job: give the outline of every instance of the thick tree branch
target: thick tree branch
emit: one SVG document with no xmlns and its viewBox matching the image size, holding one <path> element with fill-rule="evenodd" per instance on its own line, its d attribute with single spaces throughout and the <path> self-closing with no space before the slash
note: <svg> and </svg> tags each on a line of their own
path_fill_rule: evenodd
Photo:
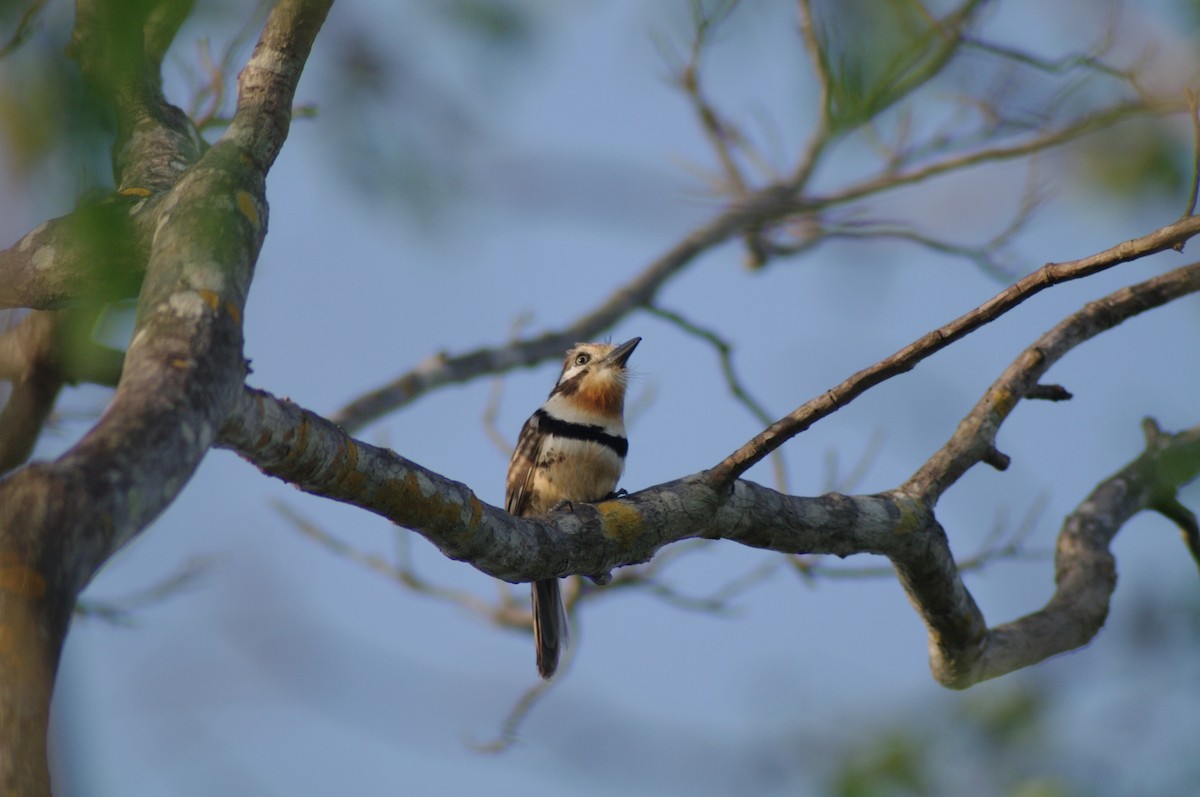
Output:
<svg viewBox="0 0 1200 797">
<path fill-rule="evenodd" d="M 217 428 L 241 392 L 246 370 L 242 354 L 241 314 L 266 227 L 265 172 L 268 162 L 260 161 L 231 138 L 212 147 L 156 200 L 153 243 L 140 292 L 137 323 L 114 398 L 100 421 L 79 443 L 54 462 L 29 464 L 0 480 L 0 626 L 13 644 L 0 646 L 0 739 L 7 744 L 0 757 L 0 793 L 49 794 L 44 745 L 49 697 L 63 638 L 78 594 L 102 564 L 153 520 L 178 494 L 215 438 Z M 143 57 L 140 31 L 149 6 L 141 5 L 136 36 L 123 28 L 96 46 L 127 46 L 137 40 L 139 56 L 117 68 L 104 86 L 119 111 L 137 115 L 146 110 L 147 84 L 156 89 L 158 79 L 143 70 L 162 51 L 176 20 L 156 20 L 156 37 Z M 81 19 L 76 31 L 86 52 L 90 37 L 122 22 L 111 7 L 80 0 Z M 168 150 L 129 145 L 138 153 L 128 172 L 161 181 L 182 173 L 187 164 L 173 161 L 164 172 L 156 159 Z M 299 18 L 281 17 L 298 23 L 292 39 L 305 54 L 317 29 L 310 13 Z M 269 85 L 290 100 L 299 72 L 299 64 Z M 271 104 L 260 86 L 242 104 L 249 124 L 254 122 L 257 107 Z M 155 131 L 173 131 L 161 118 L 140 129 L 141 115 L 132 127 L 162 144 Z M 283 36 L 279 14 L 273 14 L 266 40 Z M 283 1 L 285 11 L 308 5 Z"/>
<path fill-rule="evenodd" d="M 788 496 L 750 482 L 738 482 L 728 496 L 721 496 L 707 486 L 700 473 L 622 498 L 540 518 L 519 519 L 478 499 L 466 486 L 424 468 L 393 452 L 356 440 L 326 418 L 259 390 L 246 389 L 221 430 L 216 445 L 235 450 L 261 470 L 309 492 L 363 508 L 420 533 L 451 558 L 465 562 L 490 575 L 513 583 L 578 573 L 603 582 L 614 567 L 647 561 L 663 545 L 697 537 L 722 538 L 776 551 L 815 551 L 843 556 L 862 551 L 881 552 L 895 546 L 887 541 L 892 524 L 900 521 L 900 511 L 887 496 L 801 498 Z"/>
<path fill-rule="evenodd" d="M 1086 258 L 1059 263 L 1049 263 L 1016 282 L 980 306 L 945 325 L 928 333 L 894 354 L 856 373 L 822 395 L 805 403 L 761 432 L 715 466 L 709 473 L 715 485 L 732 481 L 792 437 L 833 413 L 879 383 L 910 370 L 921 361 L 982 326 L 992 321 L 1041 291 L 1056 284 L 1088 276 L 1128 261 L 1173 248 L 1200 232 L 1200 217 L 1190 217 L 1138 238 L 1122 243 Z"/>
<path fill-rule="evenodd" d="M 30 464 L 0 481 L 0 559 L 21 574 L 21 583 L 39 586 L 12 591 L 0 582 L 0 621 L 24 637 L 39 640 L 36 657 L 30 650 L 8 649 L 5 659 L 39 660 L 39 671 L 20 671 L 38 682 L 12 678 L 0 680 L 0 739 L 25 739 L 30 746 L 0 760 L 0 786 L 23 785 L 18 793 L 38 793 L 7 763 L 12 760 L 37 762 L 45 732 L 45 716 L 22 714 L 15 709 L 30 694 L 48 694 L 61 645 L 76 597 L 100 565 L 153 519 L 181 490 L 215 435 L 215 428 L 244 378 L 240 320 L 251 268 L 261 241 L 261 226 L 239 209 L 235 196 L 246 195 L 245 205 L 262 201 L 261 179 L 243 175 L 241 158 L 231 147 L 215 147 L 172 192 L 170 215 L 157 236 L 139 306 L 139 320 L 114 399 L 93 430 L 56 462 Z"/>
</svg>

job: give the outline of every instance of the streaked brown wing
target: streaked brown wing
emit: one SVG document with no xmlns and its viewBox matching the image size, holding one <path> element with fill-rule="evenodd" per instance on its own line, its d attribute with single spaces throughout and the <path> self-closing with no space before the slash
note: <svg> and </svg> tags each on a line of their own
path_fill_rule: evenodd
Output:
<svg viewBox="0 0 1200 797">
<path fill-rule="evenodd" d="M 517 445 L 510 462 L 506 482 L 506 511 L 515 516 L 522 516 L 528 511 L 533 495 L 534 472 L 536 464 L 540 456 L 543 437 L 539 429 L 538 416 L 534 415 L 529 418 L 522 428 Z"/>
</svg>

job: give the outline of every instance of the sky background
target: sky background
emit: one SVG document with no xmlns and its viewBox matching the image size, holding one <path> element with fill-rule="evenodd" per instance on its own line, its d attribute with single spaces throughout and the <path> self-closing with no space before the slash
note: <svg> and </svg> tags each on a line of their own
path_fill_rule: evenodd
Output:
<svg viewBox="0 0 1200 797">
<path fill-rule="evenodd" d="M 1200 780 L 1193 742 L 1200 730 L 1200 585 L 1176 530 L 1162 518 L 1139 516 L 1114 544 L 1121 579 L 1107 626 L 1087 649 L 958 694 L 936 686 L 928 672 L 925 631 L 893 577 L 804 580 L 781 567 L 718 615 L 684 611 L 643 592 L 625 591 L 588 604 L 573 626 L 573 659 L 501 755 L 478 753 L 536 677 L 530 636 L 491 626 L 456 606 L 411 591 L 313 543 L 277 509 L 280 503 L 360 550 L 394 558 L 396 530 L 376 516 L 301 494 L 224 451 L 212 451 L 174 505 L 96 577 L 85 598 L 119 602 L 198 562 L 203 574 L 186 589 L 138 610 L 129 626 L 77 619 L 64 648 L 53 714 L 57 782 L 62 795 L 460 794 L 823 794 L 839 761 L 885 743 L 896 727 L 930 744 L 939 789 L 1006 793 L 1013 773 L 1084 785 L 1093 793 L 1175 794 Z M 337 3 L 320 35 L 296 98 L 321 112 L 297 123 L 268 181 L 270 227 L 244 317 L 253 384 L 326 415 L 437 352 L 456 353 L 507 339 L 519 318 L 528 334 L 561 327 L 592 308 L 723 206 L 695 172 L 715 163 L 663 54 L 687 41 L 686 4 L 573 1 L 535 9 L 525 34 L 497 39 L 473 33 L 436 3 Z M 1014 461 L 1007 472 L 974 468 L 936 508 L 958 556 L 972 555 L 999 522 L 1012 528 L 1039 505 L 1026 559 L 998 561 L 966 580 L 991 625 L 1037 610 L 1052 593 L 1050 551 L 1059 522 L 1096 484 L 1139 454 L 1145 414 L 1173 432 L 1198 422 L 1200 301 L 1193 297 L 1131 321 L 1070 353 L 1048 376 L 1076 394 L 1070 403 L 1024 402 L 1004 425 L 998 444 Z M 734 345 L 739 375 L 776 417 L 996 294 L 1005 284 L 969 263 L 897 244 L 846 242 L 749 272 L 735 243 L 709 251 L 662 290 L 661 305 L 718 330 Z M 1189 252 L 1163 254 L 1048 291 L 807 431 L 784 448 L 791 492 L 814 496 L 830 488 L 826 462 L 836 456 L 842 473 L 874 449 L 856 493 L 894 488 L 939 447 L 994 378 L 1032 339 L 1090 300 L 1188 261 Z M 1088 178 L 1086 156 L 1058 149 L 1029 164 L 986 167 L 870 206 L 877 216 L 911 215 L 957 241 L 980 242 L 1002 229 L 1033 179 L 1046 203 L 1007 253 L 1015 273 L 1099 251 L 1176 219 L 1184 193 L 1116 191 Z M 625 489 L 636 490 L 712 466 L 761 427 L 726 391 L 711 348 L 648 313 L 634 313 L 611 332 L 617 342 L 639 334 Z M 723 29 L 704 73 L 718 105 L 751 133 L 779 169 L 793 164 L 813 117 L 814 90 L 789 3 L 764 2 Z M 507 456 L 488 440 L 482 420 L 492 381 L 481 380 L 433 392 L 359 433 L 501 504 Z M 97 167 L 82 157 L 23 173 L 7 159 L 2 232 L 11 243 L 44 217 L 66 213 Z M 1041 3 L 1012 3 L 988 17 L 995 35 L 1050 55 L 1086 47 L 1103 27 L 1069 2 L 1052 14 Z M 1162 83 L 1195 74 L 1186 20 L 1172 4 L 1146 4 L 1124 23 L 1129 56 L 1153 43 L 1148 69 Z M 672 586 L 703 596 L 771 561 L 765 553 L 719 542 L 685 556 L 668 570 Z M 172 50 L 169 89 L 183 103 L 199 37 L 225 42 L 245 11 L 202 2 Z M 557 363 L 507 375 L 496 426 L 511 440 L 555 380 Z M 997 740 L 973 731 L 978 713 L 1024 695 L 1047 697 L 1038 737 Z M 87 386 L 69 391 L 36 456 L 51 457 L 71 445 L 110 392 Z M 494 599 L 499 584 L 414 537 L 411 558 L 425 579 Z M 862 142 L 848 142 L 816 177 L 818 189 L 839 185 L 870 162 Z M 1186 162 L 1191 126 L 1180 118 L 1171 127 Z M 52 23 L 32 47 L 61 47 Z M 47 23 L 70 18 L 67 5 L 48 11 Z M 771 470 L 760 465 L 748 477 L 771 484 Z M 887 565 L 864 555 L 847 567 Z M 1180 497 L 1200 508 L 1195 484 Z"/>
</svg>

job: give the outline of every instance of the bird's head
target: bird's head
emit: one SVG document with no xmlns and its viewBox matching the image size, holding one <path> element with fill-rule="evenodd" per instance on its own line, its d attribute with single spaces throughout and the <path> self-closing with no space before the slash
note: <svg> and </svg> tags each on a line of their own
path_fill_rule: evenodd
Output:
<svg viewBox="0 0 1200 797">
<path fill-rule="evenodd" d="M 558 396 L 589 412 L 604 415 L 622 414 L 625 389 L 628 379 L 627 361 L 640 341 L 640 336 L 619 345 L 604 343 L 578 343 L 566 353 L 561 374 L 550 396 Z"/>
</svg>

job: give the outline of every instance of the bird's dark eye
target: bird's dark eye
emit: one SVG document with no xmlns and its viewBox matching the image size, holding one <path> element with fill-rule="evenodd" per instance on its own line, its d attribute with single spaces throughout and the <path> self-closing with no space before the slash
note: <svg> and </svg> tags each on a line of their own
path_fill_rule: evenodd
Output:
<svg viewBox="0 0 1200 797">
<path fill-rule="evenodd" d="M 575 357 L 574 362 L 576 366 L 580 366 L 585 365 L 591 360 L 591 355 L 584 353 L 580 353 Z"/>
</svg>

